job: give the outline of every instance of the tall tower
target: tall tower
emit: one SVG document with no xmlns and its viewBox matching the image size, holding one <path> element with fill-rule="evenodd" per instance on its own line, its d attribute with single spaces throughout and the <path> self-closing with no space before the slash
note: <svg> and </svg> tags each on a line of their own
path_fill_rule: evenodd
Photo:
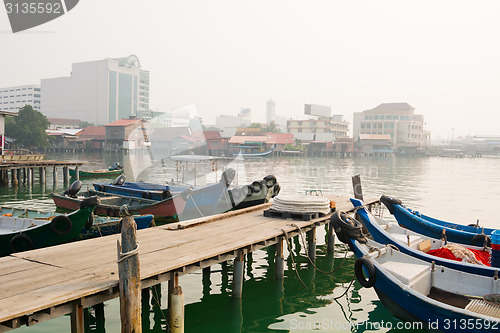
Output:
<svg viewBox="0 0 500 333">
<path fill-rule="evenodd" d="M 275 102 L 274 100 L 270 99 L 267 101 L 266 114 L 266 123 L 270 125 L 271 121 L 276 121 Z"/>
</svg>

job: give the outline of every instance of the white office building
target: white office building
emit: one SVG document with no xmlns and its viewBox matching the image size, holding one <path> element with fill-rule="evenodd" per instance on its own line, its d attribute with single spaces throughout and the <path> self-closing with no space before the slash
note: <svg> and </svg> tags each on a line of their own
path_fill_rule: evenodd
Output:
<svg viewBox="0 0 500 333">
<path fill-rule="evenodd" d="M 0 88 L 0 110 L 12 112 L 18 112 L 20 108 L 24 107 L 26 105 L 31 105 L 36 111 L 41 111 L 41 90 L 40 85 L 28 85 Z"/>
<path fill-rule="evenodd" d="M 95 61 L 76 63 L 72 64 L 72 71 L 69 77 L 50 78 L 41 80 L 41 86 L 43 93 L 41 103 L 44 115 L 54 118 L 75 118 L 99 125 L 103 125 L 118 120 L 140 115 L 149 112 L 149 72 L 141 69 L 139 59 L 134 55 L 122 58 L 110 58 Z"/>
<path fill-rule="evenodd" d="M 383 103 L 372 109 L 361 112 L 355 112 L 353 118 L 353 137 L 356 140 L 360 134 L 367 134 L 390 135 L 391 143 L 393 149 L 405 147 L 429 147 L 430 143 L 430 132 L 424 129 L 424 120 L 423 115 L 415 114 L 414 111 L 416 109 L 407 103 Z"/>
<path fill-rule="evenodd" d="M 275 101 L 271 99 L 270 98 L 267 102 L 266 107 L 266 123 L 269 124 L 273 121 L 277 122 L 276 121 L 276 116 L 275 105 Z"/>
</svg>

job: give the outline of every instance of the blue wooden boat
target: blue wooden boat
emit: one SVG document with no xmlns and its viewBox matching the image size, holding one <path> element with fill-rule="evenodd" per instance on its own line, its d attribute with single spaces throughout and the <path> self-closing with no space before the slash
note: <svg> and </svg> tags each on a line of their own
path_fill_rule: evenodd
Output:
<svg viewBox="0 0 500 333">
<path fill-rule="evenodd" d="M 444 234 L 448 241 L 464 244 L 468 244 L 482 246 L 484 243 L 491 244 L 491 234 L 495 229 L 481 227 L 477 224 L 463 225 L 440 220 L 424 215 L 417 211 L 412 210 L 404 206 L 400 200 L 387 196 L 382 196 L 380 200 L 394 216 L 400 225 L 421 234 L 435 238 L 441 238 Z"/>
<path fill-rule="evenodd" d="M 77 239 L 80 240 L 99 237 L 120 233 L 121 231 L 121 218 L 105 216 L 94 216 L 94 222 L 90 228 L 84 228 L 80 234 Z M 133 218 L 136 225 L 137 230 L 145 229 L 151 227 L 155 225 L 153 215 L 134 215 Z"/>
<path fill-rule="evenodd" d="M 493 277 L 498 274 L 499 268 L 487 266 L 483 265 L 457 261 L 449 259 L 437 257 L 425 252 L 431 250 L 438 249 L 446 245 L 446 240 L 431 238 L 401 227 L 396 223 L 390 222 L 374 216 L 364 207 L 364 203 L 360 200 L 356 199 L 351 199 L 353 206 L 357 208 L 357 215 L 370 234 L 374 241 L 383 244 L 389 244 L 396 247 L 402 252 L 422 260 L 429 262 L 434 261 L 436 264 L 474 274 L 485 276 Z M 468 246 L 468 248 L 474 248 L 480 251 L 482 248 Z M 448 245 L 453 245 L 449 242 Z"/>
<path fill-rule="evenodd" d="M 390 247 L 365 238 L 351 239 L 346 240 L 358 259 L 355 264 L 355 275 L 361 285 L 367 288 L 373 287 L 379 298 L 386 308 L 397 317 L 405 321 L 421 323 L 423 329 L 451 332 L 497 332 L 500 327 L 500 305 L 497 303 L 500 289 L 500 279 L 472 274 L 442 266 L 436 265 L 405 254 Z M 353 228 L 351 232 L 358 227 L 355 221 L 338 212 L 334 216 L 342 220 Z"/>
<path fill-rule="evenodd" d="M 219 201 L 227 191 L 227 188 L 234 178 L 235 172 L 232 168 L 223 172 L 219 182 L 202 187 L 191 187 L 192 190 L 186 201 L 183 211 L 179 216 L 179 220 L 184 220 L 218 213 L 217 209 Z M 186 190 L 189 185 L 166 185 L 143 182 L 125 182 L 125 177 L 122 175 L 114 182 L 110 184 L 100 183 L 93 184 L 94 188 L 100 192 L 125 196 L 155 200 L 165 200 Z"/>
</svg>

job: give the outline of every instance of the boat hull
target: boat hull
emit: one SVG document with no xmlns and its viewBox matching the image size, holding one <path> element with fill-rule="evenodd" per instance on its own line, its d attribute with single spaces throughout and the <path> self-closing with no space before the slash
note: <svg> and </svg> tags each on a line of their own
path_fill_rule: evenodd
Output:
<svg viewBox="0 0 500 333">
<path fill-rule="evenodd" d="M 402 282 L 386 270 L 383 265 L 368 256 L 368 249 L 356 241 L 350 240 L 357 258 L 366 257 L 373 265 L 376 276 L 376 280 L 374 286 L 375 291 L 386 308 L 397 317 L 403 320 L 413 322 L 420 322 L 423 329 L 451 332 L 462 332 L 465 330 L 468 332 L 497 332 L 500 328 L 500 321 L 495 318 L 484 315 L 478 314 L 460 307 L 449 305 L 432 298 L 432 287 L 429 295 L 419 293 L 412 287 Z M 484 288 L 484 294 L 491 292 L 491 282 L 490 285 Z M 441 268 L 435 273 L 442 274 L 441 270 L 446 270 Z M 428 268 L 428 273 L 430 273 L 430 264 L 426 263 Z M 469 279 L 473 279 L 475 275 L 469 275 Z M 483 279 L 489 279 L 484 276 Z M 465 275 L 468 273 L 461 273 Z"/>
<path fill-rule="evenodd" d="M 477 265 L 438 257 L 428 254 L 422 251 L 418 251 L 404 243 L 401 238 L 397 238 L 392 234 L 381 227 L 381 225 L 370 216 L 366 209 L 362 208 L 357 210 L 357 215 L 372 237 L 374 241 L 383 244 L 390 244 L 395 246 L 402 252 L 427 262 L 434 262 L 439 265 L 466 272 L 483 276 L 494 277 L 498 268 L 481 265 Z M 421 235 L 415 232 L 407 231 L 406 234 L 410 236 L 411 243 L 429 239 L 427 236 Z M 363 206 L 363 202 L 357 199 L 351 199 L 352 204 L 356 207 Z M 399 228 L 395 223 L 393 227 L 387 221 L 388 231 L 392 228 Z M 437 239 L 432 240 L 437 241 Z"/>
<path fill-rule="evenodd" d="M 123 169 L 119 169 L 117 170 L 101 170 L 87 171 L 79 170 L 79 178 L 97 178 L 110 177 L 114 177 L 119 175 L 123 173 Z M 69 171 L 69 176 L 75 178 L 76 176 L 76 170 L 70 168 Z"/>
<path fill-rule="evenodd" d="M 53 225 L 58 215 L 47 218 L 46 222 L 37 226 L 15 231 L 15 232 L 0 234 L 0 256 L 7 255 L 11 253 L 40 248 L 60 244 L 71 241 L 77 238 L 92 215 L 95 205 L 90 205 L 80 209 L 76 207 L 75 211 L 64 216 L 68 218 L 71 222 L 64 221 L 65 225 L 61 228 Z M 10 219 L 19 219 L 16 217 L 7 217 Z M 33 224 L 41 222 L 34 221 Z"/>
<path fill-rule="evenodd" d="M 381 200 L 387 207 L 394 216 L 400 225 L 411 230 L 424 235 L 435 238 L 441 238 L 444 230 L 447 240 L 453 242 L 470 245 L 476 243 L 473 239 L 476 236 L 482 234 L 483 228 L 479 227 L 467 226 L 440 220 L 429 217 L 405 207 L 401 204 L 396 203 L 388 197 L 383 196 Z M 484 234 L 489 236 L 496 229 L 484 228 Z"/>
<path fill-rule="evenodd" d="M 62 195 L 51 193 L 52 198 L 57 207 L 70 210 L 78 206 L 81 201 L 90 196 L 96 195 L 101 199 L 101 203 L 96 206 L 95 211 L 96 214 L 105 216 L 118 217 L 121 205 L 127 205 L 131 215 L 145 215 L 149 214 L 154 215 L 155 221 L 174 221 L 178 220 L 178 215 L 183 211 L 187 198 L 185 194 L 178 194 L 166 200 L 160 201 L 156 201 L 148 199 L 142 199 L 117 195 L 95 191 L 89 191 L 75 198 L 66 195 Z"/>
</svg>

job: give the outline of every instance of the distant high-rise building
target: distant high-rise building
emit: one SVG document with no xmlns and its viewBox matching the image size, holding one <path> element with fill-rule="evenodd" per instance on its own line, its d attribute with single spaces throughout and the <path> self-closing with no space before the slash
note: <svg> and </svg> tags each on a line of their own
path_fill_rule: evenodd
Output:
<svg viewBox="0 0 500 333">
<path fill-rule="evenodd" d="M 57 118 L 76 118 L 100 125 L 110 123 L 119 119 L 126 119 L 130 116 L 139 116 L 149 111 L 149 72 L 142 69 L 139 60 L 135 55 L 122 58 L 110 58 L 95 61 L 76 63 L 72 64 L 71 76 L 45 79 L 40 80 L 43 93 L 41 103 L 45 116 Z"/>
<path fill-rule="evenodd" d="M 18 112 L 20 108 L 26 105 L 31 105 L 36 111 L 41 111 L 41 90 L 40 85 L 33 84 L 31 85 L 16 86 L 10 87 L 0 88 L 0 110 L 12 112 Z"/>
<path fill-rule="evenodd" d="M 381 134 L 390 135 L 392 148 L 411 147 L 428 147 L 430 144 L 430 132 L 424 129 L 424 122 L 423 115 L 415 114 L 414 111 L 416 109 L 407 103 L 383 103 L 372 109 L 354 113 L 353 122 L 353 136 L 355 141 L 360 134 Z"/>
<path fill-rule="evenodd" d="M 270 98 L 267 102 L 266 109 L 266 123 L 270 125 L 271 121 L 276 121 L 276 114 L 275 105 L 275 101 L 271 99 Z"/>
</svg>

